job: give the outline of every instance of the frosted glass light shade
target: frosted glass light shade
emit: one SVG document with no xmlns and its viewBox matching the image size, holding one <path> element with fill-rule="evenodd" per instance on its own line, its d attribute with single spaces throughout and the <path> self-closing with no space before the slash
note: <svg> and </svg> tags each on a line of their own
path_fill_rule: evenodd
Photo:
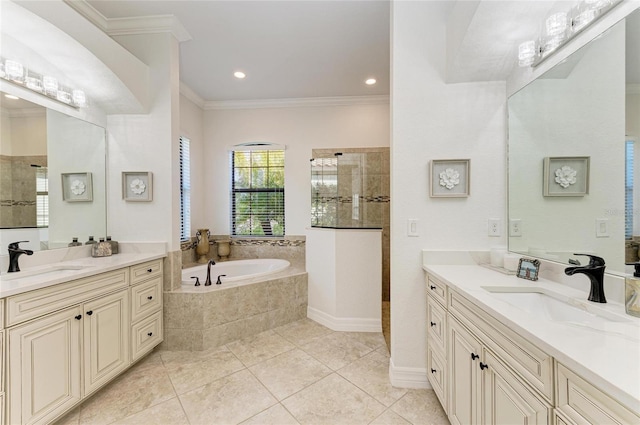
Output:
<svg viewBox="0 0 640 425">
<path fill-rule="evenodd" d="M 58 82 L 56 78 L 49 76 L 44 76 L 43 79 L 43 86 L 46 93 L 52 95 L 57 95 L 58 89 Z"/>
<path fill-rule="evenodd" d="M 576 14 L 572 21 L 572 30 L 575 32 L 579 31 L 586 26 L 595 19 L 596 15 L 596 9 L 586 9 Z"/>
<path fill-rule="evenodd" d="M 548 36 L 552 37 L 561 36 L 566 31 L 568 23 L 568 18 L 566 12 L 558 12 L 548 17 L 546 21 L 546 31 Z"/>
<path fill-rule="evenodd" d="M 518 52 L 519 66 L 523 67 L 532 65 L 535 59 L 536 55 L 536 45 L 535 41 L 532 40 L 521 43 L 519 46 Z"/>
<path fill-rule="evenodd" d="M 59 101 L 67 104 L 71 102 L 71 94 L 68 92 L 62 90 L 58 90 L 57 92 L 56 99 Z"/>
<path fill-rule="evenodd" d="M 10 60 L 5 60 L 5 70 L 6 76 L 10 79 L 18 82 L 22 82 L 24 77 L 24 69 L 22 64 L 16 61 Z"/>
<path fill-rule="evenodd" d="M 43 84 L 41 79 L 36 77 L 31 76 L 27 76 L 25 79 L 25 83 L 28 88 L 35 91 L 40 92 L 44 91 L 43 90 Z"/>
<path fill-rule="evenodd" d="M 83 90 L 72 90 L 72 100 L 75 105 L 80 106 L 85 106 L 86 104 L 86 96 Z"/>
</svg>

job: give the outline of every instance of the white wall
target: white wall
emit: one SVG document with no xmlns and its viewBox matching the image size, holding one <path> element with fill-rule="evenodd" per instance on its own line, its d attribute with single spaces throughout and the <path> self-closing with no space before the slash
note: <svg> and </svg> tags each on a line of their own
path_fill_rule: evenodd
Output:
<svg viewBox="0 0 640 425">
<path fill-rule="evenodd" d="M 391 232 L 391 331 L 392 383 L 401 386 L 426 386 L 426 318 L 424 273 L 421 267 L 421 249 L 459 250 L 486 250 L 492 246 L 505 243 L 505 239 L 488 237 L 487 218 L 505 218 L 505 175 L 506 91 L 504 82 L 467 83 L 446 85 L 442 77 L 445 66 L 445 29 L 442 2 L 392 2 L 392 51 Z M 431 159 L 471 158 L 470 198 L 429 198 L 427 169 Z M 407 237 L 407 219 L 418 219 L 419 237 Z"/>
<path fill-rule="evenodd" d="M 191 233 L 193 237 L 198 228 L 205 227 L 204 200 L 204 183 L 206 174 L 204 166 L 205 162 L 203 156 L 204 147 L 203 124 L 203 110 L 185 96 L 180 95 L 180 135 L 190 139 L 191 177 L 191 188 L 192 192 L 191 203 Z"/>
<path fill-rule="evenodd" d="M 193 198 L 201 197 L 205 200 L 203 226 L 209 228 L 213 234 L 230 234 L 229 216 L 230 190 L 229 149 L 236 144 L 255 141 L 269 142 L 288 146 L 285 153 L 285 207 L 287 235 L 303 235 L 310 224 L 310 161 L 313 148 L 377 147 L 389 146 L 389 104 L 371 104 L 367 105 L 298 107 L 251 109 L 205 110 L 204 117 L 204 189 L 203 193 L 193 193 Z"/>
<path fill-rule="evenodd" d="M 9 127 L 10 133 L 8 139 L 8 146 L 4 139 L 6 131 L 2 130 L 2 140 L 0 153 L 7 155 L 18 156 L 34 156 L 47 155 L 47 134 L 45 110 L 43 109 L 32 114 L 31 113 L 25 116 L 12 116 L 9 120 L 10 122 Z M 4 113 L 2 124 L 5 123 Z"/>
</svg>

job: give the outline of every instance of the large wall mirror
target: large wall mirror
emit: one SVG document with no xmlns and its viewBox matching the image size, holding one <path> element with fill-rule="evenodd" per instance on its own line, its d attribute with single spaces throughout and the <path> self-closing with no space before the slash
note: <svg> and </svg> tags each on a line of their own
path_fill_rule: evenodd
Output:
<svg viewBox="0 0 640 425">
<path fill-rule="evenodd" d="M 73 237 L 78 237 L 80 242 L 85 242 L 89 236 L 99 237 L 106 235 L 106 131 L 101 127 L 21 99 L 10 99 L 0 92 L 0 176 L 0 255 L 5 255 L 8 243 L 15 241 L 30 241 L 20 246 L 34 250 L 42 250 L 68 246 Z"/>
<path fill-rule="evenodd" d="M 508 160 L 509 164 L 509 251 L 566 263 L 572 258 L 585 262 L 584 258 L 574 257 L 573 253 L 592 253 L 604 257 L 609 272 L 625 273 L 625 264 L 638 262 L 638 246 L 640 239 L 640 144 L 640 8 L 508 99 L 509 122 Z"/>
</svg>

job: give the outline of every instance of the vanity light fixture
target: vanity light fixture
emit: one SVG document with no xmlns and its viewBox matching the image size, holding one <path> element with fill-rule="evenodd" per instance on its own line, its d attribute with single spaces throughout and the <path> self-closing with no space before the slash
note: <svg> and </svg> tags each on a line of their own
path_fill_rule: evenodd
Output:
<svg viewBox="0 0 640 425">
<path fill-rule="evenodd" d="M 55 77 L 39 74 L 30 70 L 21 63 L 12 59 L 4 59 L 0 58 L 0 78 L 65 104 L 77 108 L 87 106 L 87 99 L 85 93 L 81 90 L 68 88 L 61 85 Z"/>
<path fill-rule="evenodd" d="M 241 71 L 237 71 L 233 74 L 235 78 L 240 79 L 244 79 L 246 76 L 247 75 L 243 72 Z"/>
<path fill-rule="evenodd" d="M 536 66 L 542 62 L 546 57 L 602 16 L 623 0 L 583 0 L 573 6 L 570 10 L 553 13 L 545 20 L 544 33 L 539 35 L 537 39 L 525 41 L 519 45 L 518 52 L 519 66 L 523 67 L 532 66 Z"/>
<path fill-rule="evenodd" d="M 375 85 L 377 81 L 376 80 L 375 78 L 367 78 L 369 79 L 365 80 L 365 84 L 368 85 Z"/>
</svg>

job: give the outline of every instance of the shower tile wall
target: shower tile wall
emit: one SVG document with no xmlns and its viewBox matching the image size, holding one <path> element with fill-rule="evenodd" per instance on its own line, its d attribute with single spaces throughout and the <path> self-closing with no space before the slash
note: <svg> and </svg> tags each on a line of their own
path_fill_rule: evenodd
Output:
<svg viewBox="0 0 640 425">
<path fill-rule="evenodd" d="M 36 169 L 30 165 L 47 166 L 47 156 L 14 156 L 0 155 L 0 227 L 36 227 Z"/>
<path fill-rule="evenodd" d="M 382 227 L 382 301 L 390 301 L 390 153 L 389 148 L 382 147 L 380 148 L 354 148 L 312 149 L 312 158 L 334 158 L 337 151 L 344 154 L 355 153 L 367 153 L 366 158 L 362 163 L 363 168 L 362 191 L 360 202 L 362 216 L 366 217 L 367 221 L 376 225 Z M 338 223 L 348 226 L 351 221 L 351 188 L 345 184 L 344 189 L 340 186 L 338 196 L 341 201 L 338 206 Z M 339 173 L 352 173 L 348 167 L 342 169 Z M 352 227 L 362 227 L 360 224 Z M 346 207 L 341 209 L 340 204 Z"/>
</svg>

